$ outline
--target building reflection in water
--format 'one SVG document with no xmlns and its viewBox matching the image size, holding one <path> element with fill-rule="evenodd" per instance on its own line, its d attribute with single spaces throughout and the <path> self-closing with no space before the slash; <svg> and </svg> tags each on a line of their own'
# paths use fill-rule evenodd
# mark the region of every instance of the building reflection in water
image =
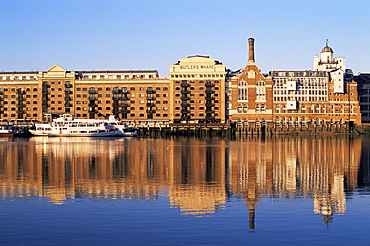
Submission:
<svg viewBox="0 0 370 246">
<path fill-rule="evenodd" d="M 63 204 L 67 199 L 88 198 L 133 199 L 156 199 L 161 195 L 168 195 L 171 206 L 179 209 L 182 214 L 194 216 L 208 216 L 225 207 L 231 196 L 245 200 L 249 214 L 249 228 L 254 230 L 256 207 L 261 198 L 284 199 L 311 198 L 313 202 L 314 212 L 322 215 L 323 221 L 330 224 L 334 213 L 341 214 L 346 213 L 346 192 L 350 192 L 360 184 L 369 185 L 369 140 L 345 135 L 317 136 L 279 136 L 263 140 L 251 137 L 238 141 L 187 138 L 175 139 L 104 139 L 76 138 L 51 138 L 39 137 L 26 140 L 10 141 L 2 139 L 0 143 L 0 169 L 1 187 L 0 194 L 3 199 L 18 197 L 47 197 L 52 203 Z M 360 164 L 363 143 L 365 147 Z"/>
</svg>

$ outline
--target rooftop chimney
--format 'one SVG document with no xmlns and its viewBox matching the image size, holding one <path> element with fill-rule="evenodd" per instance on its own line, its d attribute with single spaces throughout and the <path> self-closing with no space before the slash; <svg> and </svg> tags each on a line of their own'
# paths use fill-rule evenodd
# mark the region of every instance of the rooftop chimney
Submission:
<svg viewBox="0 0 370 246">
<path fill-rule="evenodd" d="M 254 38 L 250 38 L 248 39 L 249 45 L 249 49 L 248 64 L 255 64 L 254 51 Z"/>
</svg>

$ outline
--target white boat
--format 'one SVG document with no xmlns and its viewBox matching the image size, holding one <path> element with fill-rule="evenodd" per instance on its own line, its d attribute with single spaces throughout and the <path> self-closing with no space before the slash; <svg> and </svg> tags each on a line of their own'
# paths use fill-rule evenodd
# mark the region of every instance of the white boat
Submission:
<svg viewBox="0 0 370 246">
<path fill-rule="evenodd" d="M 76 119 L 70 116 L 66 117 L 61 117 L 54 119 L 52 123 L 47 123 L 35 124 L 36 129 L 30 130 L 33 135 L 38 136 L 63 137 L 105 137 L 114 136 L 117 132 L 115 127 L 110 124 L 105 120 L 91 119 Z"/>
<path fill-rule="evenodd" d="M 51 124 L 53 123 L 37 123 L 39 124 L 35 124 L 35 127 L 36 128 L 28 130 L 30 131 L 32 135 L 37 136 L 46 136 L 51 133 L 52 127 L 51 129 Z"/>
<path fill-rule="evenodd" d="M 119 136 L 135 137 L 138 135 L 137 130 L 138 129 L 134 128 L 128 127 L 128 125 L 123 123 L 120 121 L 116 119 L 114 115 L 110 115 L 108 121 L 106 122 L 115 127 L 116 131 L 117 131 L 115 136 L 121 137 Z"/>
</svg>

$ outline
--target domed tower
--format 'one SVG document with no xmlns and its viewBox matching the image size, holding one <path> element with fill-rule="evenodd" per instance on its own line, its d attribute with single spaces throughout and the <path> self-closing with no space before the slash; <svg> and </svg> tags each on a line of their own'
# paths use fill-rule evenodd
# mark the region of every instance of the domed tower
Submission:
<svg viewBox="0 0 370 246">
<path fill-rule="evenodd" d="M 344 75 L 346 70 L 345 67 L 345 57 L 338 57 L 334 58 L 332 53 L 334 53 L 332 48 L 328 46 L 328 40 L 326 40 L 326 45 L 321 51 L 320 56 L 316 55 L 315 57 L 314 55 L 314 70 L 317 71 L 322 71 L 329 72 L 330 74 L 331 80 L 333 81 L 334 85 L 334 93 L 345 93 Z"/>
<path fill-rule="evenodd" d="M 345 59 L 344 57 L 340 57 L 334 58 L 333 55 L 334 54 L 333 50 L 328 44 L 328 40 L 326 40 L 326 46 L 321 50 L 320 55 L 315 55 L 314 58 L 314 70 L 319 71 L 327 71 L 329 72 L 334 70 L 341 69 L 345 72 Z"/>
<path fill-rule="evenodd" d="M 326 46 L 322 49 L 320 53 L 321 57 L 321 61 L 322 63 L 326 63 L 327 64 L 332 63 L 333 59 L 333 53 L 334 53 L 331 47 L 328 46 L 328 39 L 326 42 Z"/>
</svg>

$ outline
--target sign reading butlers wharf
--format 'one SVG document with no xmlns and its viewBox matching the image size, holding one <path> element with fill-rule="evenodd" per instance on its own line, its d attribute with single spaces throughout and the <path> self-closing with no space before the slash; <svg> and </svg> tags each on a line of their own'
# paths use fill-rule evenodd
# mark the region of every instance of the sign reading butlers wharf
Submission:
<svg viewBox="0 0 370 246">
<path fill-rule="evenodd" d="M 180 65 L 180 69 L 214 69 L 214 65 Z"/>
</svg>

